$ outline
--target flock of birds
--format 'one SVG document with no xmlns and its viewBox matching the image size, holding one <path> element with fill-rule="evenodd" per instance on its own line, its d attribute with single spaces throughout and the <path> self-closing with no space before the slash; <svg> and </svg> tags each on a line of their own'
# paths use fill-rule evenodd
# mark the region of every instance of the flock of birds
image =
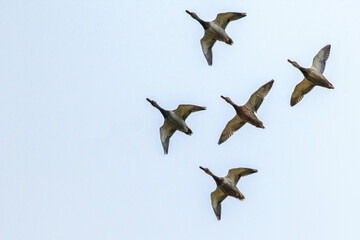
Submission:
<svg viewBox="0 0 360 240">
<path fill-rule="evenodd" d="M 272 80 L 262 86 L 252 94 L 246 104 L 241 106 L 237 105 L 228 97 L 220 96 L 235 108 L 236 114 L 227 124 L 222 132 L 218 141 L 218 145 L 224 142 L 230 137 L 246 123 L 249 123 L 258 128 L 264 128 L 263 124 L 255 114 L 266 96 L 272 87 L 274 80 Z M 288 62 L 301 71 L 304 76 L 303 81 L 296 85 L 291 97 L 290 105 L 293 106 L 299 102 L 313 87 L 318 86 L 333 89 L 333 85 L 325 78 L 323 74 L 327 60 L 329 56 L 331 45 L 326 45 L 314 56 L 311 68 L 306 68 L 302 67 L 296 62 L 288 59 Z M 200 23 L 204 29 L 204 36 L 200 41 L 203 53 L 209 66 L 212 65 L 212 48 L 217 40 L 230 45 L 234 42 L 225 31 L 225 29 L 229 22 L 245 17 L 247 13 L 230 12 L 218 14 L 215 20 L 210 22 L 202 20 L 193 12 L 186 11 L 189 15 Z M 205 110 L 205 107 L 193 105 L 179 105 L 177 109 L 173 110 L 166 110 L 161 107 L 153 100 L 146 98 L 152 105 L 160 111 L 164 118 L 164 123 L 160 129 L 160 136 L 164 154 L 168 154 L 169 140 L 176 130 L 183 132 L 188 135 L 192 135 L 192 131 L 187 125 L 185 121 L 188 116 L 194 112 Z M 257 169 L 243 168 L 230 169 L 225 177 L 218 177 L 211 172 L 208 168 L 199 167 L 216 181 L 217 189 L 211 193 L 211 204 L 218 220 L 221 220 L 221 203 L 228 195 L 241 200 L 245 198 L 236 185 L 241 177 L 257 172 Z"/>
</svg>

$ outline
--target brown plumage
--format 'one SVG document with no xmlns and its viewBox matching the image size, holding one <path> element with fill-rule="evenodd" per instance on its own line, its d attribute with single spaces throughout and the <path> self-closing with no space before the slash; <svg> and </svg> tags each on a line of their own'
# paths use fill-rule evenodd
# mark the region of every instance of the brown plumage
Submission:
<svg viewBox="0 0 360 240">
<path fill-rule="evenodd" d="M 331 89 L 334 89 L 333 85 L 323 76 L 324 68 L 325 70 L 326 61 L 329 57 L 331 45 L 327 45 L 321 49 L 313 59 L 313 63 L 311 68 L 305 68 L 301 67 L 298 63 L 294 61 L 288 60 L 292 65 L 300 70 L 303 74 L 305 78 L 298 84 L 296 86 L 291 96 L 290 105 L 293 106 L 300 102 L 304 96 L 306 94 L 311 91 L 314 86 L 320 86 Z"/>
<path fill-rule="evenodd" d="M 205 21 L 201 19 L 193 12 L 186 10 L 189 15 L 200 23 L 203 27 L 205 32 L 203 37 L 200 41 L 203 53 L 207 61 L 209 66 L 212 65 L 212 48 L 216 41 L 222 41 L 229 45 L 233 45 L 233 41 L 228 35 L 225 31 L 225 29 L 230 21 L 237 20 L 246 16 L 246 13 L 233 12 L 219 13 L 214 21 L 208 22 L 210 21 Z"/>
<path fill-rule="evenodd" d="M 193 105 L 179 105 L 178 108 L 172 111 L 163 109 L 154 101 L 147 98 L 145 99 L 152 104 L 151 105 L 158 109 L 164 117 L 164 123 L 160 130 L 160 136 L 164 152 L 164 155 L 168 153 L 169 142 L 170 138 L 175 132 L 177 130 L 181 131 L 188 135 L 192 135 L 192 131 L 185 122 L 186 118 L 193 112 L 201 111 L 207 109 L 204 107 Z"/>
<path fill-rule="evenodd" d="M 213 177 L 215 181 L 217 186 L 216 190 L 211 193 L 211 203 L 215 214 L 218 220 L 222 219 L 221 218 L 221 203 L 227 196 L 231 196 L 240 200 L 244 200 L 245 198 L 243 194 L 239 190 L 236 185 L 241 177 L 254 173 L 258 172 L 256 169 L 244 168 L 237 168 L 229 170 L 227 176 L 223 177 L 218 177 L 211 172 L 208 168 L 204 168 L 200 166 L 200 167 L 204 172 Z"/>
<path fill-rule="evenodd" d="M 263 123 L 259 120 L 255 114 L 263 101 L 265 96 L 267 95 L 271 88 L 275 80 L 272 80 L 267 83 L 261 87 L 254 93 L 251 96 L 247 103 L 243 106 L 239 106 L 232 102 L 230 98 L 222 96 L 221 97 L 226 101 L 233 106 L 237 113 L 233 119 L 228 122 L 221 135 L 219 139 L 218 144 L 222 143 L 232 136 L 232 134 L 243 126 L 247 122 L 259 128 L 264 128 Z"/>
</svg>

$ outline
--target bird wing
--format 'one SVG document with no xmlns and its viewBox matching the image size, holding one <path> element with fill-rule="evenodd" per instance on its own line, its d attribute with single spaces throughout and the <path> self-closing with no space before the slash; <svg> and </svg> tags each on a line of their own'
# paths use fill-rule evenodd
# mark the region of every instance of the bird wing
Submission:
<svg viewBox="0 0 360 240">
<path fill-rule="evenodd" d="M 230 21 L 238 20 L 239 19 L 243 17 L 244 17 L 244 15 L 243 13 L 233 12 L 228 12 L 224 13 L 219 13 L 216 18 L 213 22 L 220 26 L 221 27 L 225 30 L 226 27 Z"/>
<path fill-rule="evenodd" d="M 258 112 L 257 111 L 263 101 L 265 96 L 267 95 L 271 88 L 274 82 L 274 80 L 271 80 L 258 89 L 257 91 L 252 94 L 248 101 L 245 105 L 246 107 L 254 112 Z"/>
<path fill-rule="evenodd" d="M 227 176 L 224 177 L 227 178 L 231 181 L 236 185 L 238 182 L 240 178 L 240 177 L 249 175 L 253 173 L 256 173 L 257 171 L 256 169 L 244 168 L 234 168 L 229 170 Z"/>
<path fill-rule="evenodd" d="M 187 105 L 181 104 L 183 105 L 179 105 L 177 109 L 173 111 L 175 113 L 184 120 L 193 112 L 204 110 L 206 110 L 206 107 L 204 107 L 193 105 Z"/>
<path fill-rule="evenodd" d="M 315 85 L 305 78 L 304 79 L 304 80 L 299 83 L 295 88 L 292 94 L 291 98 L 290 105 L 293 106 L 302 100 L 303 96 L 309 92 L 311 91 L 311 90 Z"/>
<path fill-rule="evenodd" d="M 329 44 L 322 48 L 313 59 L 313 63 L 311 68 L 315 69 L 322 74 L 324 71 L 326 63 L 327 58 L 328 59 L 330 52 L 331 45 Z"/>
<path fill-rule="evenodd" d="M 218 144 L 220 144 L 227 140 L 228 138 L 232 136 L 234 132 L 235 132 L 243 126 L 246 122 L 237 115 L 235 115 L 235 117 L 231 120 L 228 122 L 226 126 L 222 132 L 218 142 Z"/>
<path fill-rule="evenodd" d="M 217 40 L 212 38 L 208 36 L 207 35 L 205 31 L 205 34 L 203 38 L 200 41 L 203 53 L 207 61 L 209 66 L 213 65 L 212 64 L 212 48 L 216 41 Z"/>
<path fill-rule="evenodd" d="M 213 208 L 215 214 L 218 220 L 222 219 L 221 218 L 221 202 L 228 196 L 218 187 L 217 186 L 216 190 L 211 193 L 211 204 Z"/>
<path fill-rule="evenodd" d="M 173 135 L 176 130 L 176 129 L 173 128 L 165 121 L 163 125 L 160 129 L 160 137 L 164 152 L 164 154 L 168 154 L 169 140 L 172 135 Z"/>
</svg>

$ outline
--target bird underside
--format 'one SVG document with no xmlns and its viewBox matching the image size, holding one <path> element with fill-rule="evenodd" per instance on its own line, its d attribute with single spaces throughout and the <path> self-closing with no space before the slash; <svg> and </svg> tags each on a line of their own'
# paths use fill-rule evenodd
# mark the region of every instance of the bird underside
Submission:
<svg viewBox="0 0 360 240">
<path fill-rule="evenodd" d="M 290 60 L 288 60 L 293 66 L 297 68 L 302 72 L 304 76 L 304 80 L 297 84 L 291 96 L 290 105 L 293 106 L 302 100 L 305 94 L 309 93 L 315 86 L 319 86 L 327 88 L 332 89 L 334 88 L 332 84 L 327 80 L 323 74 L 326 64 L 326 62 L 329 56 L 330 52 L 331 45 L 327 45 L 321 49 L 313 59 L 313 63 L 311 68 L 304 68 L 300 67 L 297 63 Z"/>
<path fill-rule="evenodd" d="M 240 111 L 237 111 L 240 117 L 245 121 L 255 126 L 256 127 L 260 128 L 264 128 L 263 124 L 257 117 L 254 112 L 249 109 L 246 108 L 246 106 L 242 106 Z"/>
<path fill-rule="evenodd" d="M 241 193 L 237 187 L 230 181 L 226 179 L 225 180 L 222 184 L 218 186 L 225 194 L 239 199 L 242 200 L 245 198 Z"/>
<path fill-rule="evenodd" d="M 220 41 L 222 41 L 226 43 L 230 44 L 230 39 L 232 43 L 232 41 L 231 39 L 223 29 L 215 25 L 213 26 L 215 27 L 211 27 L 205 31 L 205 35 L 210 38 L 213 39 Z"/>
</svg>

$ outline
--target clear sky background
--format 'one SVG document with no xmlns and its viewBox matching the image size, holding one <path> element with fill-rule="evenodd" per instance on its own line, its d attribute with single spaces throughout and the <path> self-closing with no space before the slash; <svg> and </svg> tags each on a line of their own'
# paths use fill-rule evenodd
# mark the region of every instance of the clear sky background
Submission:
<svg viewBox="0 0 360 240">
<path fill-rule="evenodd" d="M 8 1 L 2 0 L 0 4 L 0 126 L 0 239 L 9 240 L 88 239 L 307 239 L 359 239 L 360 166 L 359 159 L 359 103 L 360 6 L 357 0 L 245 1 L 135 0 L 131 1 L 57 0 Z M 266 129 L 259 129 L 247 124 L 222 145 L 216 144 L 225 124 L 235 115 L 234 109 L 219 96 L 224 94 L 240 105 L 244 104 L 255 90 L 272 78 L 276 81 L 257 114 L 264 124 Z M 334 86 L 334 90 L 316 87 L 295 107 L 290 107 L 290 96 L 295 86 L 304 76 L 287 61 L 288 57 L 305 67 L 310 67 L 314 55 L 327 44 L 333 45 L 324 74 Z M 209 67 L 201 51 L 200 40 L 204 33 L 201 25 L 185 13 L 186 9 L 196 12 L 203 20 L 214 20 L 217 13 L 229 11 L 247 12 L 247 16 L 228 25 L 227 32 L 234 41 L 232 47 L 218 41 L 213 48 L 213 66 Z M 207 167 L 219 176 L 225 176 L 229 168 L 246 167 L 259 169 L 258 173 L 240 179 L 238 186 L 246 198 L 243 202 L 229 197 L 222 204 L 222 221 L 217 221 L 210 204 L 210 194 L 216 186 L 212 178 L 199 169 L 199 165 Z M 164 156 L 159 135 L 159 127 L 164 123 L 161 114 L 146 101 L 146 97 L 156 100 L 164 109 L 174 109 L 185 103 L 206 106 L 208 110 L 191 114 L 186 121 L 194 133 L 191 137 L 177 131 L 170 140 L 169 154 Z"/>
</svg>

